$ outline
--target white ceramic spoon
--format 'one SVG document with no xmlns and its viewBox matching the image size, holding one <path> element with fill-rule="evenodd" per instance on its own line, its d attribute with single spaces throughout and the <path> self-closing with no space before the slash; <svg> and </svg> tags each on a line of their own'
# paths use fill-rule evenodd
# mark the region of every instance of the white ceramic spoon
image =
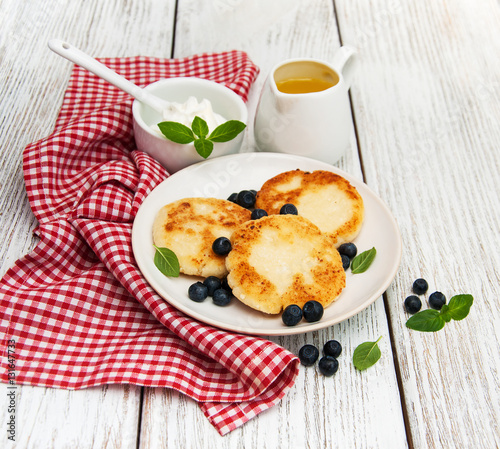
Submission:
<svg viewBox="0 0 500 449">
<path fill-rule="evenodd" d="M 149 106 L 160 113 L 167 109 L 175 108 L 175 105 L 167 101 L 157 97 L 146 90 L 141 88 L 90 56 L 73 46 L 59 39 L 53 39 L 48 42 L 49 48 L 56 53 L 91 72 L 129 94 L 139 101 Z"/>
</svg>

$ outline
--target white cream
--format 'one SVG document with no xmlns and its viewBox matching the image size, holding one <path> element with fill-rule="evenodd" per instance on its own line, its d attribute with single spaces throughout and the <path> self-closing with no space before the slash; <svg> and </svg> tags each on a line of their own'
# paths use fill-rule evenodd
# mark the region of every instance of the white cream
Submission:
<svg viewBox="0 0 500 449">
<path fill-rule="evenodd" d="M 226 121 L 226 119 L 220 115 L 214 112 L 210 100 L 204 99 L 200 102 L 194 97 L 189 97 L 185 103 L 180 103 L 172 102 L 168 108 L 163 111 L 162 117 L 164 121 L 172 121 L 184 124 L 184 125 L 191 127 L 194 117 L 197 116 L 203 119 L 207 123 L 210 133 L 218 126 Z M 158 128 L 157 124 L 151 126 L 154 130 L 162 135 Z"/>
</svg>

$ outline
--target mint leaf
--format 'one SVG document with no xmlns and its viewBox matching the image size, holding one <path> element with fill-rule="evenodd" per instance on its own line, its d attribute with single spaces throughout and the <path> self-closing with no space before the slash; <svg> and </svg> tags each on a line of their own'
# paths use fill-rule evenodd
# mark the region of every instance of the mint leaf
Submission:
<svg viewBox="0 0 500 449">
<path fill-rule="evenodd" d="M 446 322 L 441 315 L 439 311 L 433 309 L 429 309 L 417 313 L 408 319 L 406 323 L 406 326 L 411 329 L 423 332 L 434 332 L 439 330 L 444 327 Z"/>
<path fill-rule="evenodd" d="M 198 153 L 201 156 L 206 159 L 212 153 L 214 145 L 211 141 L 204 138 L 200 138 L 195 140 L 194 143 L 195 148 Z"/>
<path fill-rule="evenodd" d="M 473 303 L 473 299 L 472 295 L 468 294 L 459 295 L 453 296 L 450 300 L 448 304 L 448 308 L 447 313 L 455 320 L 461 320 L 465 318 L 469 314 L 470 308 Z"/>
<path fill-rule="evenodd" d="M 171 250 L 167 248 L 162 248 L 155 246 L 156 250 L 154 258 L 154 263 L 157 268 L 166 276 L 173 277 L 178 277 L 180 273 L 180 268 L 178 259 L 175 253 Z"/>
<path fill-rule="evenodd" d="M 376 251 L 375 246 L 369 250 L 365 251 L 354 258 L 351 263 L 351 271 L 353 274 L 357 274 L 365 272 L 369 267 L 372 263 L 376 255 Z"/>
<path fill-rule="evenodd" d="M 356 368 L 361 371 L 366 369 L 374 365 L 381 357 L 381 352 L 378 343 L 382 337 L 378 337 L 380 338 L 375 342 L 366 342 L 358 345 L 354 351 L 353 356 L 353 363 Z"/>
<path fill-rule="evenodd" d="M 446 304 L 444 304 L 441 309 L 439 314 L 443 319 L 446 322 L 450 322 L 452 318 L 452 317 L 449 312 L 449 306 Z"/>
<path fill-rule="evenodd" d="M 191 143 L 195 140 L 195 136 L 189 127 L 177 122 L 165 121 L 166 122 L 161 122 L 157 125 L 164 136 L 168 139 L 176 143 L 183 144 Z"/>
<path fill-rule="evenodd" d="M 195 116 L 192 123 L 192 129 L 194 133 L 195 134 L 199 137 L 201 138 L 205 138 L 209 132 L 209 128 L 205 120 L 198 116 Z"/>
<path fill-rule="evenodd" d="M 230 120 L 215 128 L 208 137 L 208 139 L 214 142 L 225 142 L 233 139 L 239 134 L 243 131 L 246 126 L 245 124 L 237 120 Z"/>
</svg>

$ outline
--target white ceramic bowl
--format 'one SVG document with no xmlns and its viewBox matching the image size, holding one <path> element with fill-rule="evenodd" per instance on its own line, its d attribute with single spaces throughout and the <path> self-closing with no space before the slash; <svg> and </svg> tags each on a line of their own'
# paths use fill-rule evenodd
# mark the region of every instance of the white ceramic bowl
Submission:
<svg viewBox="0 0 500 449">
<path fill-rule="evenodd" d="M 179 77 L 161 80 L 145 87 L 159 97 L 172 102 L 184 103 L 192 95 L 199 101 L 206 99 L 211 102 L 214 112 L 229 120 L 239 120 L 247 125 L 248 112 L 245 104 L 241 97 L 229 88 L 215 82 L 198 78 Z M 196 151 L 193 144 L 177 144 L 156 133 L 151 127 L 164 120 L 158 112 L 134 99 L 132 108 L 133 114 L 133 124 L 135 141 L 138 149 L 147 153 L 159 161 L 171 174 L 185 167 L 204 160 Z M 245 132 L 241 132 L 237 137 L 230 141 L 221 143 L 214 143 L 214 149 L 208 159 L 239 152 Z"/>
</svg>

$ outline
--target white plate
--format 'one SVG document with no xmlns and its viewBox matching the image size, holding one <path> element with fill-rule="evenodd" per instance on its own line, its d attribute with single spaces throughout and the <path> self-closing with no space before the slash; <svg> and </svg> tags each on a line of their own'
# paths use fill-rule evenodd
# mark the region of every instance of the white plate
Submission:
<svg viewBox="0 0 500 449">
<path fill-rule="evenodd" d="M 141 205 L 133 224 L 132 239 L 133 251 L 140 270 L 155 291 L 173 306 L 195 319 L 220 328 L 247 334 L 270 336 L 303 333 L 327 327 L 347 319 L 366 308 L 385 291 L 394 278 L 400 263 L 402 246 L 399 229 L 391 213 L 385 205 L 365 184 L 346 173 L 326 163 L 302 157 L 273 153 L 246 153 L 211 159 L 188 167 L 172 175 L 156 187 Z M 347 271 L 346 287 L 337 301 L 326 308 L 322 319 L 315 323 L 302 322 L 291 328 L 283 324 L 280 315 L 267 315 L 249 308 L 235 299 L 226 307 L 215 306 L 209 297 L 202 303 L 193 302 L 187 296 L 188 286 L 201 278 L 182 275 L 177 278 L 166 277 L 155 267 L 152 228 L 155 216 L 160 208 L 169 202 L 188 197 L 213 197 L 225 199 L 232 193 L 245 189 L 259 189 L 266 180 L 282 172 L 298 168 L 308 171 L 321 169 L 331 171 L 348 179 L 358 190 L 364 200 L 365 217 L 362 229 L 354 242 L 358 248 L 358 254 L 375 246 L 377 253 L 374 262 L 365 273 L 354 275 Z"/>
</svg>

